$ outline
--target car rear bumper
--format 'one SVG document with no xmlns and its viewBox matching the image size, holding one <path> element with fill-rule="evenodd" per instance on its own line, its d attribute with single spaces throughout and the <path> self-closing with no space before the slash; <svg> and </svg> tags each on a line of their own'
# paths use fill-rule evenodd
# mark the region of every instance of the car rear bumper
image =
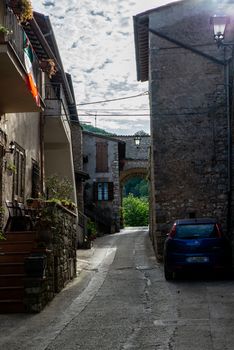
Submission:
<svg viewBox="0 0 234 350">
<path fill-rule="evenodd" d="M 216 255 L 212 254 L 204 254 L 206 255 L 200 254 L 172 254 L 166 257 L 164 261 L 168 269 L 173 272 L 177 272 L 181 270 L 188 269 L 201 269 L 206 268 L 204 269 L 221 270 L 226 269 L 231 265 L 230 258 L 224 253 Z"/>
</svg>

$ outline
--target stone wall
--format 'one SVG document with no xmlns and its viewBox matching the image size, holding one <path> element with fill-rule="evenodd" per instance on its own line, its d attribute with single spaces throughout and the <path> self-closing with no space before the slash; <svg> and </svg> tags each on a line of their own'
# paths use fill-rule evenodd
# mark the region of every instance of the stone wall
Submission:
<svg viewBox="0 0 234 350">
<path fill-rule="evenodd" d="M 224 67 L 204 57 L 150 33 L 150 86 L 152 121 L 152 168 L 153 185 L 152 200 L 155 205 L 151 206 L 153 213 L 151 233 L 156 244 L 156 252 L 159 259 L 162 257 L 163 243 L 169 228 L 175 219 L 195 216 L 200 217 L 206 216 L 217 217 L 223 225 L 225 232 L 227 227 L 227 121 L 225 105 Z M 212 5 L 201 1 L 185 1 L 175 5 L 171 5 L 152 13 L 149 17 L 149 23 L 150 27 L 216 58 L 223 59 L 223 49 L 219 50 L 213 40 L 213 35 L 210 23 L 210 17 L 214 14 Z"/>
<path fill-rule="evenodd" d="M 137 147 L 134 141 L 134 135 L 128 135 L 126 136 L 116 136 L 115 138 L 125 142 L 125 149 L 126 151 L 125 158 L 131 160 L 131 159 L 136 160 L 148 160 L 149 146 L 150 148 L 151 139 L 149 135 L 140 135 L 141 139 L 139 147 L 138 145 Z"/>
<path fill-rule="evenodd" d="M 40 312 L 47 303 L 53 298 L 55 294 L 61 291 L 68 282 L 76 276 L 76 215 L 70 211 L 61 206 L 53 204 L 48 204 L 42 211 L 42 218 L 38 225 L 38 238 L 37 243 L 38 247 L 33 250 L 29 259 L 29 266 L 26 270 L 27 276 L 25 280 L 25 303 L 28 312 Z M 37 265 L 37 269 L 43 258 L 45 263 L 46 263 L 44 271 L 40 270 L 35 270 Z M 35 263 L 35 269 L 31 266 Z"/>
</svg>

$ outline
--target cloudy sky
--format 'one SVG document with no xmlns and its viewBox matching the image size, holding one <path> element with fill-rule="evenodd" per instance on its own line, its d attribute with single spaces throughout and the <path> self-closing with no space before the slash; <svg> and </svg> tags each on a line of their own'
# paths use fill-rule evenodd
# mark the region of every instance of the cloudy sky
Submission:
<svg viewBox="0 0 234 350">
<path fill-rule="evenodd" d="M 76 103 L 80 104 L 138 95 L 147 92 L 149 84 L 137 82 L 136 75 L 135 54 L 132 17 L 139 13 L 172 1 L 166 0 L 68 0 L 32 0 L 34 10 L 50 16 L 63 62 L 65 70 L 72 75 L 76 98 Z M 79 116 L 80 120 L 118 134 L 133 134 L 141 129 L 149 133 L 149 112 L 148 97 L 145 95 L 140 97 L 100 104 L 92 104 L 78 107 Z"/>
</svg>

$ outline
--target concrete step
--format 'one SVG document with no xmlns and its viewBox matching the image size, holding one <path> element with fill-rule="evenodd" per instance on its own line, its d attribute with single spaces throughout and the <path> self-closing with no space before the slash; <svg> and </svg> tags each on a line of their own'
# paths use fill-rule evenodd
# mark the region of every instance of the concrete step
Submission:
<svg viewBox="0 0 234 350">
<path fill-rule="evenodd" d="M 3 263 L 15 263 L 24 262 L 25 257 L 30 255 L 31 251 L 32 250 L 26 250 L 28 251 L 5 252 L 0 251 L 0 264 Z"/>
<path fill-rule="evenodd" d="M 35 241 L 37 238 L 37 232 L 35 231 L 24 231 L 20 232 L 6 232 L 5 236 L 7 241 Z"/>
<path fill-rule="evenodd" d="M 3 263 L 0 263 L 0 274 L 2 275 L 15 274 L 20 275 L 24 274 L 24 262 L 18 262 L 12 263 L 7 262 Z"/>
<path fill-rule="evenodd" d="M 23 287 L 24 285 L 24 281 L 25 275 L 23 274 L 16 274 L 12 273 L 14 274 L 0 274 L 0 287 Z"/>
<path fill-rule="evenodd" d="M 1 253 L 12 252 L 31 251 L 31 249 L 36 247 L 36 242 L 32 241 L 10 241 L 6 240 L 1 242 L 0 245 L 1 250 L 0 251 Z"/>
<path fill-rule="evenodd" d="M 1 314 L 8 313 L 21 313 L 25 312 L 25 307 L 22 301 L 23 300 L 15 299 L 9 299 L 2 301 L 0 299 L 0 312 Z"/>
<path fill-rule="evenodd" d="M 11 287 L 0 287 L 0 301 L 11 299 L 12 300 L 19 300 L 23 301 L 24 293 L 24 287 L 22 286 L 15 286 Z"/>
</svg>

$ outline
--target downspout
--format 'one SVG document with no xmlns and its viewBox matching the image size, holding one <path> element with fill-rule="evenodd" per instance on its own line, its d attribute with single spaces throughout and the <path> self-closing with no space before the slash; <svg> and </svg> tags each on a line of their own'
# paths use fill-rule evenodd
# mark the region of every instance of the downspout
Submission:
<svg viewBox="0 0 234 350">
<path fill-rule="evenodd" d="M 228 195 L 227 202 L 227 231 L 229 236 L 232 234 L 230 233 L 231 227 L 232 205 L 232 127 L 231 123 L 230 102 L 230 63 L 231 59 L 226 59 L 226 48 L 224 48 L 225 62 L 224 71 L 225 75 L 225 79 L 226 101 L 226 106 L 227 128 L 227 143 L 228 155 L 227 164 L 228 170 L 227 174 L 228 180 L 227 197 Z"/>
<path fill-rule="evenodd" d="M 44 150 L 45 152 L 44 143 L 44 133 L 45 121 L 45 117 L 43 112 L 40 112 L 40 124 L 39 128 L 40 138 L 40 191 L 41 195 L 44 195 L 45 193 L 45 159 Z"/>
</svg>

